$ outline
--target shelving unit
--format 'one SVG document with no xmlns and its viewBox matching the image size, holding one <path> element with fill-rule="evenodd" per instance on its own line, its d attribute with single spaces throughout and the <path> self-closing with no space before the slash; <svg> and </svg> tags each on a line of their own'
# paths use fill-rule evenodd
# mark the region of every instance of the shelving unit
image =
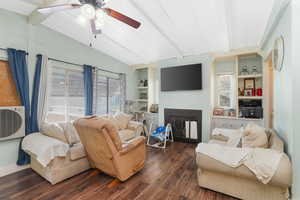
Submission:
<svg viewBox="0 0 300 200">
<path fill-rule="evenodd" d="M 260 125 L 264 125 L 264 118 L 248 118 L 242 117 L 241 112 L 240 103 L 243 102 L 255 101 L 260 103 L 263 109 L 264 94 L 263 81 L 264 75 L 263 66 L 263 62 L 262 57 L 253 51 L 253 52 L 244 53 L 238 54 L 232 54 L 224 56 L 216 56 L 214 61 L 212 73 L 213 73 L 212 86 L 212 90 L 214 91 L 212 101 L 213 109 L 217 107 L 218 103 L 217 90 L 217 84 L 216 80 L 218 75 L 233 75 L 234 79 L 234 98 L 232 107 L 223 108 L 228 110 L 230 109 L 235 111 L 235 116 L 230 116 L 225 115 L 223 116 L 214 116 L 212 113 L 212 128 L 216 127 L 225 128 L 231 128 L 243 126 L 251 121 Z M 241 96 L 239 89 L 244 90 L 244 85 L 245 79 L 253 79 L 255 83 L 255 96 Z M 257 91 L 258 87 L 262 92 L 262 96 L 257 96 Z M 247 66 L 248 74 L 242 73 L 242 72 L 246 65 Z M 255 73 L 252 74 L 254 68 L 256 69 Z M 245 95 L 245 91 L 243 94 Z"/>
<path fill-rule="evenodd" d="M 245 80 L 249 79 L 247 80 L 253 79 L 255 84 L 255 89 L 254 87 L 255 92 L 259 89 L 263 90 L 263 62 L 261 56 L 255 53 L 250 54 L 242 55 L 237 55 L 237 71 L 238 73 L 237 78 L 237 109 L 238 117 L 241 118 L 240 105 L 242 103 L 246 101 L 252 100 L 256 100 L 260 102 L 261 106 L 264 104 L 262 102 L 264 97 L 262 96 L 257 96 L 257 93 L 253 96 L 240 96 L 239 91 L 240 90 L 244 91 L 242 90 L 246 89 L 244 84 Z M 249 74 L 243 74 L 243 69 L 246 68 L 248 73 Z M 264 118 L 258 118 L 260 119 L 253 118 L 256 120 L 261 120 Z"/>
<path fill-rule="evenodd" d="M 147 112 L 148 110 L 148 73 L 148 69 L 146 68 L 142 68 L 140 69 L 136 69 L 137 77 L 137 84 L 136 82 L 137 88 L 137 97 L 136 101 L 138 102 L 139 111 L 143 112 Z"/>
<path fill-rule="evenodd" d="M 146 133 L 149 129 L 151 123 L 154 127 L 158 126 L 158 113 L 152 113 L 150 112 L 150 108 L 152 104 L 158 104 L 158 86 L 157 84 L 158 82 L 156 74 L 156 66 L 152 64 L 143 65 L 136 65 L 132 67 L 135 67 L 136 83 L 136 97 L 135 101 L 138 104 L 136 112 L 137 114 L 136 120 L 145 122 L 146 127 L 145 129 Z M 145 85 L 141 85 L 141 80 L 147 80 L 147 84 Z"/>
</svg>

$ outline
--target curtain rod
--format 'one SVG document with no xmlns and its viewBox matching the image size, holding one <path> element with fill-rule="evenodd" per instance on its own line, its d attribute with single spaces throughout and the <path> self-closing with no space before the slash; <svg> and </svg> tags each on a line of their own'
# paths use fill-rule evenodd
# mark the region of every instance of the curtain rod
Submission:
<svg viewBox="0 0 300 200">
<path fill-rule="evenodd" d="M 65 61 L 52 58 L 47 58 L 50 60 L 59 62 L 67 64 L 69 64 L 82 67 L 84 66 L 82 64 L 78 64 L 70 62 Z M 110 73 L 119 75 L 124 73 L 119 73 L 103 69 L 99 67 L 96 67 L 92 66 L 95 68 L 98 70 L 99 70 Z"/>
<path fill-rule="evenodd" d="M 0 47 L 0 50 L 7 51 L 8 49 L 7 48 L 2 48 Z M 28 52 L 25 51 L 27 56 L 28 55 Z M 24 51 L 24 50 L 23 50 Z"/>
</svg>

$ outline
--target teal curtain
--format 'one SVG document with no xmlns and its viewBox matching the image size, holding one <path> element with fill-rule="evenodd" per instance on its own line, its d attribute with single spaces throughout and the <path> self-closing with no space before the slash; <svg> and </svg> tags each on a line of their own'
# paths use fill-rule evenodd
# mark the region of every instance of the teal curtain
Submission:
<svg viewBox="0 0 300 200">
<path fill-rule="evenodd" d="M 85 106 L 85 115 L 93 115 L 93 67 L 88 65 L 84 65 L 84 88 Z"/>
<path fill-rule="evenodd" d="M 9 64 L 15 84 L 16 84 L 17 91 L 20 97 L 21 102 L 25 109 L 25 134 L 27 135 L 31 133 L 30 120 L 30 106 L 29 91 L 29 87 L 28 70 L 26 58 L 27 54 L 25 51 L 10 48 L 7 50 L 8 56 L 8 60 Z M 22 149 L 21 147 L 22 139 L 19 146 L 19 153 L 18 158 L 17 165 L 25 165 L 30 163 L 30 158 Z"/>
<path fill-rule="evenodd" d="M 34 78 L 32 95 L 31 110 L 31 118 L 30 122 L 31 132 L 37 132 L 39 131 L 38 122 L 38 102 L 40 83 L 41 74 L 42 60 L 42 55 L 37 55 L 37 58 L 35 71 Z"/>
</svg>

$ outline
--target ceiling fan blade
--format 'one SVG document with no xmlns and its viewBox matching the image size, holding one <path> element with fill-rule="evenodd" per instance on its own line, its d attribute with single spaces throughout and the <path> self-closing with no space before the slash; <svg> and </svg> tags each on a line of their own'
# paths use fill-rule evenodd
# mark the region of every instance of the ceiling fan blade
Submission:
<svg viewBox="0 0 300 200">
<path fill-rule="evenodd" d="M 73 9 L 81 7 L 81 4 L 78 4 L 73 3 L 69 4 L 65 4 L 52 6 L 49 7 L 39 8 L 38 11 L 39 12 L 43 14 L 49 14 L 65 10 Z"/>
<path fill-rule="evenodd" d="M 95 19 L 93 19 L 90 21 L 92 33 L 95 35 L 100 34 L 102 33 L 101 29 L 97 29 L 95 21 Z"/>
<path fill-rule="evenodd" d="M 114 10 L 109 8 L 104 8 L 105 12 L 106 10 L 107 15 L 108 15 L 118 20 L 123 22 L 124 23 L 125 23 L 130 26 L 136 28 L 136 29 L 140 27 L 141 23 L 137 21 Z"/>
</svg>

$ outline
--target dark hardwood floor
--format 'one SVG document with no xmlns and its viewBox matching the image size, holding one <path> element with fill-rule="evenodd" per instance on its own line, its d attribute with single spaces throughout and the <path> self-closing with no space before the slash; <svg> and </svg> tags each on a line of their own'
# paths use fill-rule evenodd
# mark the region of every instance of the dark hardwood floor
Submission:
<svg viewBox="0 0 300 200">
<path fill-rule="evenodd" d="M 27 169 L 14 174 L 9 175 L 0 179 L 0 200 L 54 200 L 67 200 L 71 199 L 82 200 L 106 200 L 110 199 L 127 200 L 135 199 L 144 200 L 148 199 L 157 200 L 164 199 L 175 200 L 190 200 L 194 199 L 203 200 L 235 200 L 234 198 L 202 188 L 197 185 L 195 155 L 194 154 L 195 145 L 175 142 L 169 146 L 167 150 L 148 148 L 146 165 L 144 169 L 124 183 L 114 183 L 113 178 L 101 173 L 97 170 L 89 170 L 63 182 L 53 186 L 46 181 L 30 169 Z"/>
</svg>

